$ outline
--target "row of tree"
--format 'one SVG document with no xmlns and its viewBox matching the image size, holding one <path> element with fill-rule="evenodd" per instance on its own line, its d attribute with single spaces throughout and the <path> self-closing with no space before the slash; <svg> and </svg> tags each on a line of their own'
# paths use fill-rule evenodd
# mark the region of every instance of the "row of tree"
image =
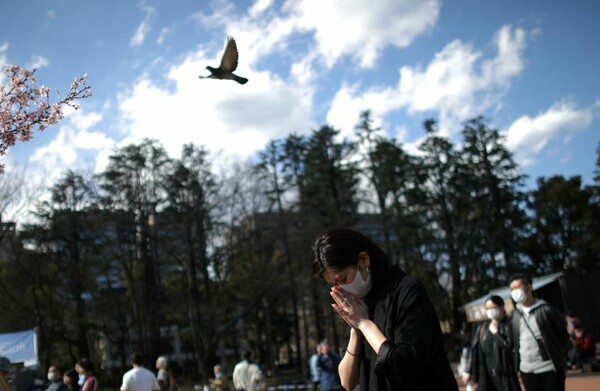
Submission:
<svg viewBox="0 0 600 391">
<path fill-rule="evenodd" d="M 326 284 L 310 276 L 310 245 L 316 234 L 335 226 L 352 226 L 376 238 L 395 262 L 424 281 L 442 320 L 451 332 L 461 328 L 461 304 L 505 283 L 512 272 L 525 271 L 537 276 L 569 267 L 583 271 L 598 270 L 600 249 L 600 152 L 592 185 L 584 185 L 579 177 L 539 178 L 536 189 L 525 189 L 524 178 L 499 132 L 478 117 L 464 123 L 460 145 L 439 134 L 435 120 L 426 121 L 418 153 L 409 153 L 396 141 L 374 127 L 369 112 L 362 113 L 354 140 L 340 139 L 338 131 L 326 125 L 304 137 L 296 134 L 269 142 L 253 162 L 235 162 L 220 169 L 202 146 L 185 145 L 179 158 L 169 157 L 158 141 L 148 140 L 116 149 L 104 171 L 92 177 L 69 171 L 50 188 L 49 196 L 35 207 L 35 222 L 20 226 L 4 223 L 0 241 L 0 332 L 35 327 L 38 331 L 42 365 L 86 356 L 123 369 L 131 349 L 143 350 L 151 357 L 175 353 L 174 335 L 183 342 L 182 356 L 190 375 L 206 379 L 213 364 L 221 359 L 231 363 L 240 348 L 252 348 L 268 370 L 276 371 L 287 366 L 301 374 L 314 342 L 325 336 L 341 344 L 344 327 L 330 310 Z"/>
</svg>

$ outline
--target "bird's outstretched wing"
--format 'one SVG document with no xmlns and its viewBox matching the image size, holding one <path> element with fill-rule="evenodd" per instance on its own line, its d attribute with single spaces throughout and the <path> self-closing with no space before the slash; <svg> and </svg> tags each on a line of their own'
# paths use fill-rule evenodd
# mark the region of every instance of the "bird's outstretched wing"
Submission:
<svg viewBox="0 0 600 391">
<path fill-rule="evenodd" d="M 220 66 L 221 69 L 226 72 L 233 72 L 237 68 L 238 62 L 238 54 L 237 47 L 235 41 L 233 37 L 228 37 L 228 39 L 222 58 Z"/>
</svg>

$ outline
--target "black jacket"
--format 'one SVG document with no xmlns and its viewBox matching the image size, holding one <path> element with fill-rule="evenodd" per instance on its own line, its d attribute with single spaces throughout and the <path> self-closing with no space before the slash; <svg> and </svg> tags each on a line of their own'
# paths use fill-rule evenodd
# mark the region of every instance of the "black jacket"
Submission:
<svg viewBox="0 0 600 391">
<path fill-rule="evenodd" d="M 471 379 L 478 384 L 478 390 L 493 390 L 497 389 L 503 391 L 520 390 L 513 362 L 511 339 L 509 335 L 511 331 L 509 321 L 507 316 L 498 323 L 498 332 L 494 333 L 488 332 L 490 321 L 485 322 L 479 326 L 473 339 L 473 343 L 471 349 L 471 359 L 470 366 L 467 372 L 471 374 Z M 484 338 L 492 338 L 491 351 L 486 351 Z"/>
<path fill-rule="evenodd" d="M 569 340 L 567 331 L 565 318 L 556 308 L 545 302 L 532 309 L 530 314 L 534 316 L 540 331 L 544 345 L 556 370 L 560 372 L 565 370 Z M 519 369 L 520 360 L 519 355 L 519 346 L 520 322 L 523 315 L 520 310 L 517 308 L 510 313 L 511 333 L 513 348 L 515 368 Z M 526 329 L 525 332 L 530 332 Z"/>
<path fill-rule="evenodd" d="M 363 342 L 362 359 L 360 365 L 360 391 L 403 391 L 407 390 L 432 391 L 457 391 L 458 387 L 446 355 L 443 337 L 437 315 L 421 282 L 408 275 L 397 266 L 391 266 L 381 288 L 370 293 L 367 299 L 371 318 L 388 340 L 381 346 L 378 356 L 366 341 Z"/>
</svg>

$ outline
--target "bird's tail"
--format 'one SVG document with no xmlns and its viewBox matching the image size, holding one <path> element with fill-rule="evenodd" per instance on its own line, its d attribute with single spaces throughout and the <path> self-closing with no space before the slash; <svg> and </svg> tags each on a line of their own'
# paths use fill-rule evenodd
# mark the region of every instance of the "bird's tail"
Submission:
<svg viewBox="0 0 600 391">
<path fill-rule="evenodd" d="M 248 79 L 246 78 L 235 75 L 233 75 L 233 80 L 241 84 L 244 84 L 248 82 Z"/>
</svg>

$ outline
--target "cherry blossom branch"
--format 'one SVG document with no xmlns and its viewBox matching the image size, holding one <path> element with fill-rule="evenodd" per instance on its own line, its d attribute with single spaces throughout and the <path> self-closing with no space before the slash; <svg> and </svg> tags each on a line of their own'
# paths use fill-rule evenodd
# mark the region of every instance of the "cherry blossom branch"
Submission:
<svg viewBox="0 0 600 391">
<path fill-rule="evenodd" d="M 31 139 L 35 130 L 41 131 L 50 126 L 54 125 L 64 118 L 63 107 L 68 106 L 78 110 L 80 107 L 77 101 L 92 96 L 91 87 L 87 85 L 87 74 L 72 81 L 69 91 L 63 99 L 57 91 L 58 101 L 54 103 L 50 103 L 50 89 L 45 86 L 35 87 L 36 80 L 34 76 L 35 70 L 28 70 L 16 65 L 8 65 L 3 68 L 3 73 L 8 81 L 7 86 L 0 84 L 0 156 L 5 155 L 6 151 L 18 141 L 27 141 Z M 0 175 L 4 173 L 4 166 L 0 164 Z"/>
</svg>

